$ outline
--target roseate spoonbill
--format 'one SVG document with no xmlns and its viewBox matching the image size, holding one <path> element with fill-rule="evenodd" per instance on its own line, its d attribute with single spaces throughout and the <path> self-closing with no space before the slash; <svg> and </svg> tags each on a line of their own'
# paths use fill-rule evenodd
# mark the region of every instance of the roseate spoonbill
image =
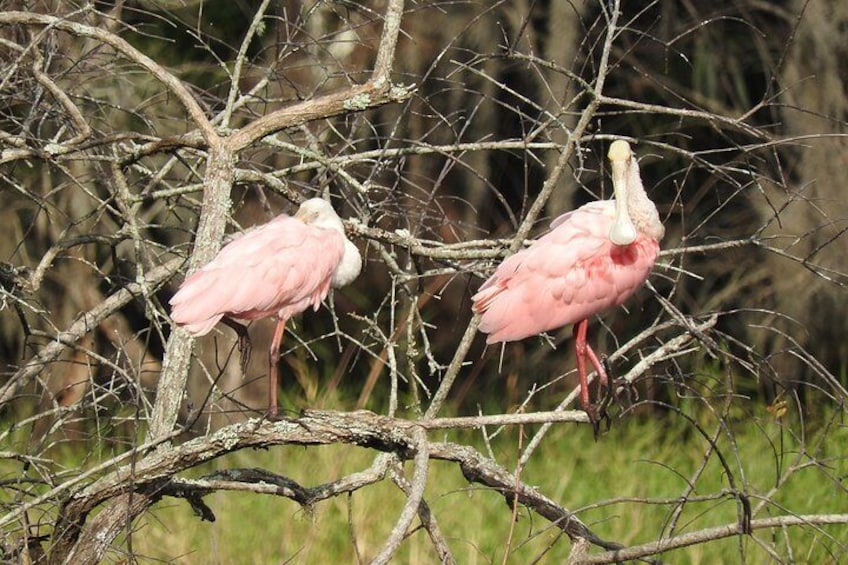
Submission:
<svg viewBox="0 0 848 565">
<path fill-rule="evenodd" d="M 232 240 L 206 265 L 186 278 L 178 291 L 171 299 L 172 319 L 195 336 L 205 335 L 222 319 L 239 333 L 241 339 L 246 339 L 245 328 L 231 319 L 253 320 L 276 316 L 277 323 L 269 351 L 269 418 L 276 419 L 278 415 L 277 392 L 279 351 L 287 320 L 312 306 L 316 311 L 327 295 L 330 287 L 339 288 L 352 282 L 361 273 L 362 261 L 358 249 L 345 236 L 343 223 L 328 201 L 314 197 L 302 203 L 293 217 L 283 214 L 266 224 L 249 230 Z"/>
<path fill-rule="evenodd" d="M 611 144 L 608 154 L 611 164 L 614 200 L 595 201 L 560 216 L 552 222 L 550 231 L 527 248 L 507 258 L 472 298 L 474 312 L 482 314 L 479 330 L 488 334 L 487 344 L 517 340 L 573 323 L 581 404 L 594 424 L 600 415 L 590 402 L 586 374 L 586 358 L 592 363 L 602 385 L 608 387 L 607 376 L 593 349 L 586 342 L 588 318 L 604 309 L 621 304 L 646 280 L 657 258 L 664 229 L 655 206 L 647 196 L 642 183 L 636 159 L 627 141 L 617 140 Z"/>
</svg>

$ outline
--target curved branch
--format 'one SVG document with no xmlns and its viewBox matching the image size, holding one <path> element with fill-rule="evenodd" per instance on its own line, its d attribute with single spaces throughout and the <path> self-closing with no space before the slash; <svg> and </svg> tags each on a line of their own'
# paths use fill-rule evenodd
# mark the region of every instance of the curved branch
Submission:
<svg viewBox="0 0 848 565">
<path fill-rule="evenodd" d="M 343 114 L 362 111 L 390 103 L 403 101 L 412 95 L 412 90 L 407 88 L 393 87 L 387 82 L 369 81 L 363 85 L 347 88 L 341 91 L 310 99 L 276 111 L 255 120 L 237 131 L 226 140 L 232 151 L 240 151 L 264 137 L 284 129 L 304 124 L 317 119 L 324 119 Z"/>
<path fill-rule="evenodd" d="M 344 493 L 349 493 L 384 479 L 393 456 L 387 453 L 381 453 L 369 468 L 364 471 L 350 474 L 338 480 L 312 487 L 305 487 L 291 479 L 262 469 L 230 469 L 214 472 L 199 479 L 172 478 L 163 488 L 169 496 L 185 496 L 191 494 L 203 496 L 214 491 L 245 491 L 260 494 L 271 494 L 288 498 L 305 507 L 310 507 L 316 503 Z"/>
<path fill-rule="evenodd" d="M 583 565 L 614 563 L 643 558 L 671 550 L 715 540 L 745 534 L 739 523 L 732 523 L 727 525 L 709 528 L 650 543 L 579 558 L 572 562 Z M 790 526 L 848 524 L 848 514 L 827 514 L 823 515 L 788 515 L 752 520 L 750 524 L 751 530 L 778 528 L 784 528 Z"/>
<path fill-rule="evenodd" d="M 8 402 L 14 398 L 18 391 L 43 370 L 47 364 L 57 359 L 69 345 L 74 344 L 96 327 L 101 322 L 123 307 L 142 293 L 142 284 L 130 283 L 110 296 L 104 301 L 93 308 L 79 315 L 66 330 L 58 334 L 53 341 L 44 347 L 0 387 L 0 410 Z M 143 284 L 153 291 L 175 274 L 184 261 L 182 258 L 176 258 L 148 272 Z"/>
<path fill-rule="evenodd" d="M 220 139 L 201 107 L 186 87 L 180 80 L 149 57 L 118 36 L 106 30 L 48 15 L 26 12 L 10 11 L 0 13 L 0 24 L 14 24 L 43 26 L 60 30 L 79 36 L 94 39 L 112 47 L 129 59 L 143 67 L 172 92 L 185 108 L 200 131 L 207 144 L 211 146 L 217 145 Z"/>
<path fill-rule="evenodd" d="M 160 498 L 175 474 L 234 451 L 249 448 L 265 448 L 276 445 L 312 445 L 343 444 L 356 445 L 394 454 L 403 459 L 416 459 L 417 477 L 426 477 L 426 471 L 421 471 L 425 458 L 434 458 L 458 463 L 467 479 L 494 488 L 510 501 L 517 494 L 519 502 L 551 521 L 573 538 L 584 538 L 605 549 L 613 549 L 621 546 L 601 539 L 573 514 L 531 487 L 516 481 L 514 475 L 472 448 L 450 443 L 427 443 L 424 427 L 415 421 L 386 417 L 364 410 L 351 413 L 328 411 L 311 411 L 296 419 L 277 422 L 251 420 L 227 426 L 208 436 L 197 438 L 166 450 L 161 449 L 121 467 L 70 496 L 62 506 L 56 535 L 64 548 L 73 546 L 76 539 L 92 538 L 93 530 L 104 525 L 93 522 L 83 529 L 87 515 L 102 503 L 121 501 L 134 492 L 146 498 L 148 505 L 137 506 L 134 499 L 133 512 L 141 513 Z M 414 492 L 427 482 L 423 479 L 413 481 L 413 491 L 408 502 L 412 516 L 418 513 L 421 500 Z M 110 505 L 97 516 L 107 512 L 117 519 L 112 512 L 116 505 Z M 119 517 L 124 524 L 138 514 Z M 403 520 L 408 528 L 407 515 L 404 511 Z M 103 534 L 114 532 L 111 528 Z"/>
<path fill-rule="evenodd" d="M 237 152 L 266 136 L 286 128 L 304 124 L 315 119 L 323 119 L 352 112 L 362 111 L 389 103 L 400 102 L 410 97 L 413 89 L 392 86 L 389 76 L 393 62 L 404 6 L 404 0 L 391 0 L 387 7 L 374 71 L 370 80 L 363 85 L 347 88 L 341 91 L 310 99 L 276 111 L 257 119 L 234 133 L 228 140 L 229 147 Z"/>
<path fill-rule="evenodd" d="M 426 501 L 422 500 L 418 509 L 418 514 L 420 522 L 427 532 L 436 551 L 441 565 L 453 565 L 456 561 L 453 556 L 435 517 L 432 513 Z M 392 481 L 409 497 L 412 487 L 401 473 L 392 470 L 390 474 Z"/>
<path fill-rule="evenodd" d="M 414 474 L 411 487 L 406 502 L 396 523 L 378 555 L 372 560 L 373 564 L 380 565 L 388 563 L 404 539 L 413 520 L 418 514 L 423 498 L 429 467 L 429 455 L 427 438 L 424 430 L 418 428 L 411 431 L 417 452 L 414 458 Z"/>
</svg>

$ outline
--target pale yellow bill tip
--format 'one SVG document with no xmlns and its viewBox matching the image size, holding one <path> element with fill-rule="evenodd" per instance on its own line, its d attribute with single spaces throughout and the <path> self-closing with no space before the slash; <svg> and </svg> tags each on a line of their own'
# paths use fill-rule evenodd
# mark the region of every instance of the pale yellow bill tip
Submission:
<svg viewBox="0 0 848 565">
<path fill-rule="evenodd" d="M 631 157 L 632 153 L 629 142 L 623 140 L 615 140 L 610 146 L 608 153 L 608 158 L 612 161 L 623 161 L 627 160 Z"/>
</svg>

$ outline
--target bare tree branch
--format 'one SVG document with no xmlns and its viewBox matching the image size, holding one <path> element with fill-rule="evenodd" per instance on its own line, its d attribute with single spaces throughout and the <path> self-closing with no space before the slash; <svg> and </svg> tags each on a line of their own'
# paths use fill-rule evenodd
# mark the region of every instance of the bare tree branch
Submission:
<svg viewBox="0 0 848 565">
<path fill-rule="evenodd" d="M 51 362 L 55 360 L 68 348 L 94 329 L 101 322 L 142 294 L 142 284 L 155 290 L 173 276 L 183 262 L 180 258 L 176 258 L 163 265 L 148 272 L 144 283 L 130 283 L 110 296 L 91 310 L 80 314 L 68 328 L 55 336 L 54 340 L 43 348 L 0 387 L 0 407 L 11 401 L 20 389 L 25 386 Z"/>
<path fill-rule="evenodd" d="M 195 125 L 200 131 L 206 143 L 210 145 L 216 144 L 218 137 L 204 111 L 182 82 L 152 59 L 132 46 L 120 37 L 104 29 L 89 26 L 61 18 L 36 13 L 8 11 L 0 13 L 0 25 L 19 24 L 40 26 L 57 29 L 83 37 L 95 39 L 112 47 L 130 60 L 139 64 L 171 91 L 186 109 Z"/>
<path fill-rule="evenodd" d="M 578 558 L 573 563 L 584 565 L 592 564 L 615 563 L 628 560 L 639 559 L 663 553 L 670 550 L 733 536 L 740 536 L 745 535 L 738 523 L 725 525 L 701 530 L 646 544 Z M 769 518 L 752 520 L 750 526 L 753 531 L 764 529 L 779 529 L 794 526 L 811 526 L 834 524 L 848 524 L 848 514 L 815 514 L 796 516 L 777 516 Z"/>
<path fill-rule="evenodd" d="M 472 551 L 487 561 L 652 562 L 673 548 L 684 557 L 709 552 L 726 561 L 832 559 L 845 551 L 840 431 L 845 415 L 848 317 L 840 291 L 848 284 L 841 243 L 848 234 L 848 210 L 839 194 L 846 108 L 840 64 L 848 55 L 848 14 L 832 1 L 789 0 L 777 8 L 755 0 L 698 4 L 599 2 L 406 3 L 401 0 L 232 3 L 213 11 L 158 2 L 85 4 L 34 0 L 22 11 L 0 11 L 0 211 L 0 359 L 0 437 L 6 478 L 0 512 L 2 561 L 95 563 L 105 560 L 172 559 L 189 548 L 200 558 L 232 559 L 224 530 L 216 547 L 203 547 L 209 521 L 225 522 L 241 494 L 289 499 L 316 517 L 313 527 L 346 547 L 288 538 L 281 558 L 388 562 L 415 555 L 449 564 Z M 605 146 L 619 138 L 633 141 L 648 194 L 657 205 L 666 231 L 660 262 L 643 290 L 591 322 L 591 338 L 613 386 L 599 397 L 611 428 L 589 430 L 586 412 L 571 410 L 577 394 L 569 327 L 487 349 L 468 301 L 498 261 L 533 243 L 553 217 L 610 194 Z M 196 271 L 217 253 L 223 242 L 315 195 L 332 201 L 366 263 L 358 281 L 288 327 L 280 390 L 290 419 L 274 423 L 255 418 L 266 403 L 266 358 L 238 355 L 243 344 L 219 327 L 196 341 L 166 315 L 177 271 Z M 258 319 L 247 328 L 254 353 L 266 348 L 270 325 Z M 165 529 L 183 533 L 165 548 L 149 541 Z M 328 446 L 291 459 L 286 446 Z M 348 513 L 339 520 L 325 509 L 346 498 Z M 188 504 L 196 516 L 185 518 L 162 498 Z M 478 512 L 485 512 L 485 528 L 464 529 Z M 404 499 L 385 506 L 384 488 Z"/>
</svg>

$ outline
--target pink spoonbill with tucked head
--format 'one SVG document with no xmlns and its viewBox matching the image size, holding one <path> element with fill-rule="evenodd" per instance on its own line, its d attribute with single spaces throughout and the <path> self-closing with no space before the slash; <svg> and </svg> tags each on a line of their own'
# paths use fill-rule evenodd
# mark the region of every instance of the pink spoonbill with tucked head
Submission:
<svg viewBox="0 0 848 565">
<path fill-rule="evenodd" d="M 594 424 L 600 416 L 589 400 L 586 370 L 587 357 L 598 374 L 601 384 L 608 387 L 607 376 L 596 354 L 586 341 L 588 318 L 604 309 L 621 304 L 642 285 L 649 275 L 659 253 L 659 243 L 665 233 L 655 205 L 647 196 L 642 183 L 636 159 L 627 141 L 617 140 L 611 144 L 608 154 L 611 164 L 614 200 L 592 202 L 559 217 L 552 222 L 550 231 L 527 248 L 507 258 L 472 298 L 474 311 L 481 314 L 480 331 L 488 334 L 487 344 L 518 340 L 573 323 L 581 404 Z"/>
<path fill-rule="evenodd" d="M 222 248 L 212 261 L 186 278 L 178 291 L 170 300 L 173 320 L 195 336 L 205 335 L 222 319 L 237 330 L 243 339 L 246 335 L 244 328 L 232 320 L 254 320 L 275 316 L 277 323 L 269 353 L 269 418 L 276 419 L 278 415 L 277 390 L 279 352 L 287 320 L 311 307 L 316 311 L 332 287 L 337 288 L 350 284 L 361 272 L 362 262 L 358 249 L 345 236 L 343 223 L 328 202 L 317 197 L 302 203 L 294 216 L 281 215 L 265 225 L 246 231 Z"/>
</svg>

